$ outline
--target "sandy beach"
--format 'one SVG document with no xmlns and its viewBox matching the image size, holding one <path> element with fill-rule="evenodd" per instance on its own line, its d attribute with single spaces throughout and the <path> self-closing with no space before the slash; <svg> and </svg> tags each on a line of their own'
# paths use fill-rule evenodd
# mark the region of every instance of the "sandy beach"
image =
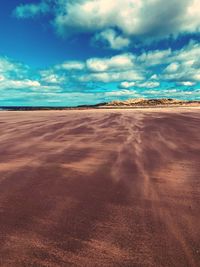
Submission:
<svg viewBox="0 0 200 267">
<path fill-rule="evenodd" d="M 200 267 L 200 108 L 169 108 L 153 109 L 122 110 L 40 111 L 0 112 L 0 266 L 57 267 L 63 266 L 92 267 L 113 267 L 117 266 L 130 267 Z"/>
</svg>

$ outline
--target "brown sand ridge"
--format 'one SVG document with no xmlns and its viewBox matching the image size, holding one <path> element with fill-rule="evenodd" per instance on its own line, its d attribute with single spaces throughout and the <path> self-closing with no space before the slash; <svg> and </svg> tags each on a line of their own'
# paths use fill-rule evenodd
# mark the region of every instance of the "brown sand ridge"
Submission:
<svg viewBox="0 0 200 267">
<path fill-rule="evenodd" d="M 0 112 L 0 266 L 40 266 L 52 267 L 65 266 L 109 267 L 113 266 L 134 267 L 169 267 L 200 266 L 200 109 L 192 108 L 171 109 L 121 110 L 111 110 L 8 112 Z"/>
<path fill-rule="evenodd" d="M 122 101 L 116 100 L 105 104 L 106 107 L 154 107 L 158 106 L 162 107 L 179 106 L 177 107 L 184 106 L 200 106 L 200 101 L 190 101 L 174 99 L 169 98 L 155 99 L 154 99 L 134 98 L 132 99 L 130 99 Z"/>
</svg>

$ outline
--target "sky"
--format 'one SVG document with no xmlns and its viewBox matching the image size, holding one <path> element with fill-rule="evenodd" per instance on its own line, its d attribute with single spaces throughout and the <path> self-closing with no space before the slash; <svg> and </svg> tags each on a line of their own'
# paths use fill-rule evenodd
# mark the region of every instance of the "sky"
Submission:
<svg viewBox="0 0 200 267">
<path fill-rule="evenodd" d="M 200 0 L 194 0 L 67 0 L 1 0 L 0 17 L 0 106 L 72 106 L 105 102 L 116 100 L 124 100 L 130 98 L 172 98 L 188 100 L 200 100 Z"/>
</svg>

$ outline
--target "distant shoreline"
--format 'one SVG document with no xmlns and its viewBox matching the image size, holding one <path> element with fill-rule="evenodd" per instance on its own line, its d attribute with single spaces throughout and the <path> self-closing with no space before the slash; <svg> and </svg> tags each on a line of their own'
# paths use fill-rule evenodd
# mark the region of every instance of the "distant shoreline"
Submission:
<svg viewBox="0 0 200 267">
<path fill-rule="evenodd" d="M 59 110 L 77 110 L 98 109 L 129 109 L 150 108 L 163 108 L 190 107 L 200 107 L 200 101 L 188 101 L 173 99 L 127 99 L 129 100 L 121 101 L 117 101 L 101 103 L 93 105 L 87 105 L 71 106 L 63 106 L 59 107 L 59 106 L 55 107 L 51 106 L 0 106 L 0 111 L 38 111 Z"/>
</svg>

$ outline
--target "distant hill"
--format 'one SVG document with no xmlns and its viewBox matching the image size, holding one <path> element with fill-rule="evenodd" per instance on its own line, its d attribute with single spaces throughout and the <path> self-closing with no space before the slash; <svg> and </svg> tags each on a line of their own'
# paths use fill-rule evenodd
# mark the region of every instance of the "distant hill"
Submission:
<svg viewBox="0 0 200 267">
<path fill-rule="evenodd" d="M 161 106 L 183 106 L 188 105 L 186 106 L 200 105 L 200 101 L 188 101 L 173 99 L 145 99 L 141 98 L 139 99 L 130 99 L 123 101 L 114 101 L 104 104 L 104 106 L 109 107 L 144 107 Z"/>
</svg>

